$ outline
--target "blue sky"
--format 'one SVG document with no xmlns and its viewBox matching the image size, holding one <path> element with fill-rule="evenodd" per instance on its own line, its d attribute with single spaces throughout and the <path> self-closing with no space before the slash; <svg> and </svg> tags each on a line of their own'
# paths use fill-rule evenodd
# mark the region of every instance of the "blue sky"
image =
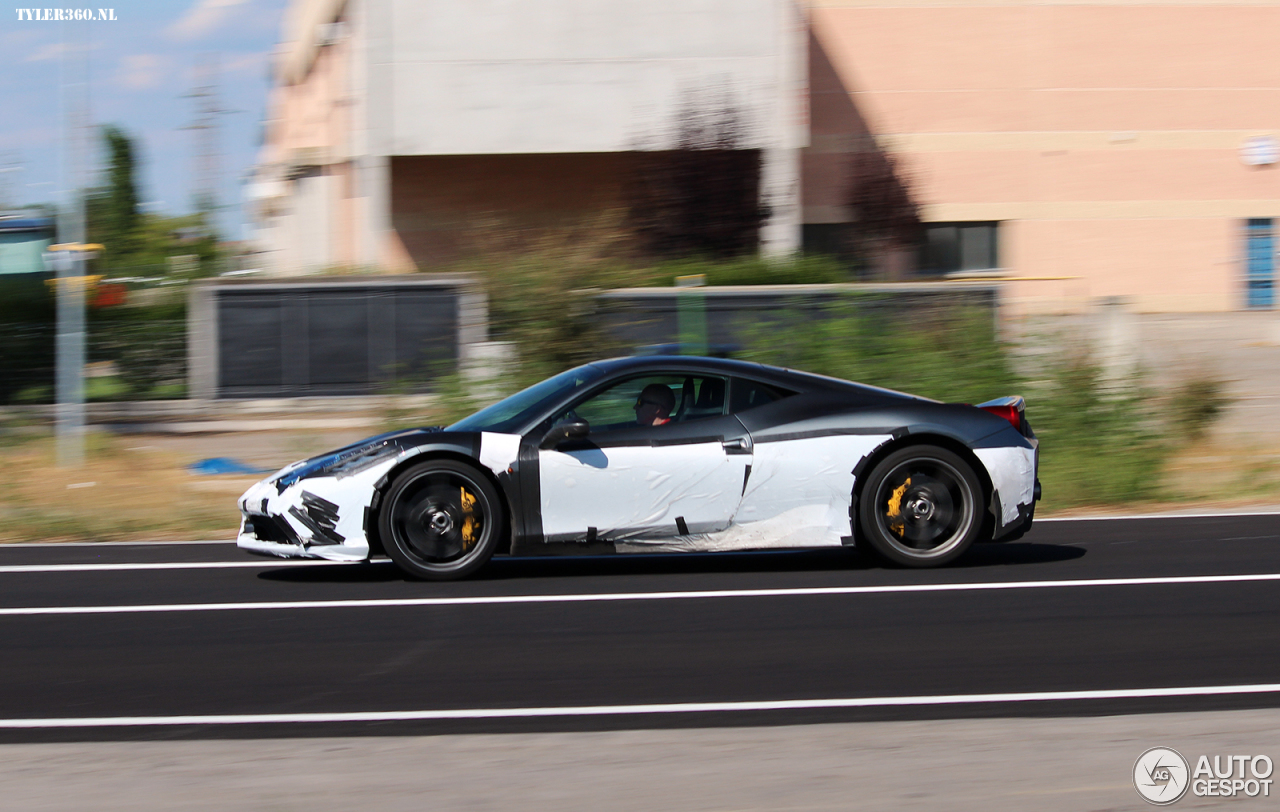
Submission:
<svg viewBox="0 0 1280 812">
<path fill-rule="evenodd" d="M 0 169 L 21 170 L 0 172 L 0 188 L 21 204 L 62 200 L 63 123 L 60 65 L 64 42 L 84 42 L 88 31 L 93 123 L 116 125 L 134 137 L 141 151 L 140 198 L 168 215 L 190 212 L 195 178 L 195 131 L 183 129 L 196 118 L 196 100 L 184 97 L 195 85 L 196 66 L 204 55 L 218 54 L 221 107 L 234 112 L 221 116 L 222 203 L 239 202 L 239 179 L 255 160 L 267 98 L 269 57 L 278 41 L 286 0 L 93 0 L 92 8 L 113 8 L 116 20 L 81 23 L 18 19 L 17 10 L 33 0 L 17 0 L 0 15 Z M 243 236 L 231 224 L 242 218 L 231 211 L 223 222 L 230 238 Z M 42 6 L 88 7 L 90 3 L 46 3 Z"/>
</svg>

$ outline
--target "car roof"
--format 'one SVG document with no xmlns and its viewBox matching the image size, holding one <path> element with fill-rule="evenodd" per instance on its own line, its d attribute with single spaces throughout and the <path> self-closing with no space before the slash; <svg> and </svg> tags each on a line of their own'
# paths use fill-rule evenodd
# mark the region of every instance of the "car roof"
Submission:
<svg viewBox="0 0 1280 812">
<path fill-rule="evenodd" d="M 610 375 L 630 371 L 641 372 L 654 369 L 725 374 L 745 377 L 799 391 L 837 391 L 851 388 L 904 398 L 923 399 L 906 393 L 801 371 L 741 360 L 683 355 L 653 355 L 615 358 L 595 362 L 591 364 Z"/>
</svg>

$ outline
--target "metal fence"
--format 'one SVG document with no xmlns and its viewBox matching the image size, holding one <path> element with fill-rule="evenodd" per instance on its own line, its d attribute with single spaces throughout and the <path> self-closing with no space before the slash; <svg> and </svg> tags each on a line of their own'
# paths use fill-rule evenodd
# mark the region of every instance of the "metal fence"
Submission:
<svg viewBox="0 0 1280 812">
<path fill-rule="evenodd" d="M 86 390 L 88 398 L 100 400 L 139 400 L 185 396 L 187 372 L 186 321 L 179 319 L 139 319 L 90 321 L 86 336 L 86 354 L 89 365 Z M 0 323 L 0 405 L 53 402 L 55 395 L 55 359 L 56 325 L 48 321 Z"/>
<path fill-rule="evenodd" d="M 305 279 L 284 281 L 211 282 L 194 285 L 188 309 L 191 395 L 206 398 L 328 396 L 428 390 L 434 377 L 455 370 L 462 345 L 485 340 L 484 298 L 468 277 L 418 277 Z"/>
<path fill-rule="evenodd" d="M 631 348 L 677 344 L 705 344 L 728 351 L 759 339 L 760 331 L 770 326 L 827 318 L 840 304 L 868 312 L 879 311 L 926 319 L 930 313 L 971 308 L 996 314 L 1000 289 L 994 284 L 944 282 L 931 284 L 846 284 L 719 287 L 616 289 L 600 293 L 601 313 L 605 328 L 621 345 Z"/>
</svg>

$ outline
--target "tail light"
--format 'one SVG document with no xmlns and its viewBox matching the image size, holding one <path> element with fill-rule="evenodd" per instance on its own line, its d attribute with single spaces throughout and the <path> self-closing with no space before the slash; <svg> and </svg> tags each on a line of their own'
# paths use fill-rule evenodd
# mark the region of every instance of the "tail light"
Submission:
<svg viewBox="0 0 1280 812">
<path fill-rule="evenodd" d="M 977 407 L 1002 418 L 1009 422 L 1019 432 L 1025 434 L 1025 400 L 1020 396 L 1011 396 L 993 400 L 977 405 Z"/>
</svg>

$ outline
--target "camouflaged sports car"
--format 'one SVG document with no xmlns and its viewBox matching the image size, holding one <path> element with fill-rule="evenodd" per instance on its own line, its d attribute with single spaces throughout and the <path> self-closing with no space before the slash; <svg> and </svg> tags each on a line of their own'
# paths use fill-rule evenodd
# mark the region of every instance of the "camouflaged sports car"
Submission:
<svg viewBox="0 0 1280 812">
<path fill-rule="evenodd" d="M 446 427 L 407 429 L 378 436 L 287 467 L 250 488 L 238 502 L 244 519 L 237 544 L 251 553 L 352 562 L 384 552 L 409 574 L 428 579 L 462 578 L 474 572 L 495 554 L 526 555 L 573 552 L 718 551 L 855 545 L 897 565 L 920 567 L 950 563 L 975 542 L 1012 540 L 1030 528 L 1040 491 L 1037 478 L 1038 444 L 1025 416 L 1023 398 L 1008 397 L 975 406 L 944 403 L 871 386 L 753 363 L 713 358 L 649 356 L 598 361 L 561 373 Z"/>
</svg>

